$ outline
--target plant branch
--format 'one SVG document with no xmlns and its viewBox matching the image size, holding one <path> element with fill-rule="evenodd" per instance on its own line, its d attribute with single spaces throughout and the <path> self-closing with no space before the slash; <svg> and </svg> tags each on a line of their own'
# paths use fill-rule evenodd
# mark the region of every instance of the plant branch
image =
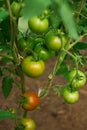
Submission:
<svg viewBox="0 0 87 130">
<path fill-rule="evenodd" d="M 1 57 L 9 58 L 8 59 L 13 61 L 13 57 L 8 55 L 2 54 L 0 54 Z"/>
<path fill-rule="evenodd" d="M 12 42 L 12 38 L 13 36 L 12 37 L 13 33 L 13 25 L 12 18 L 12 14 L 11 10 L 10 1 L 8 0 L 6 0 L 7 5 L 10 16 L 10 24 L 11 30 L 10 28 L 11 32 L 11 40 Z"/>
<path fill-rule="evenodd" d="M 77 17 L 77 21 L 78 19 L 80 14 L 82 10 L 83 6 L 85 2 L 85 0 L 82 0 L 80 5 Z"/>
<path fill-rule="evenodd" d="M 59 56 L 57 58 L 56 62 L 52 71 L 49 75 L 48 77 L 48 81 L 45 89 L 41 94 L 40 97 L 42 97 L 46 96 L 46 92 L 50 91 L 49 90 L 52 86 L 52 84 L 56 74 L 56 72 L 60 67 L 60 66 L 62 63 L 67 53 L 68 52 L 64 52 L 62 48 L 61 49 Z M 65 49 L 68 50 L 69 49 L 69 45 L 71 40 L 70 38 L 67 44 L 66 43 Z"/>
<path fill-rule="evenodd" d="M 69 50 L 81 40 L 83 40 L 81 39 L 85 37 L 83 36 L 87 36 L 87 33 L 84 34 L 77 39 L 76 41 L 71 44 L 68 50 Z"/>
</svg>

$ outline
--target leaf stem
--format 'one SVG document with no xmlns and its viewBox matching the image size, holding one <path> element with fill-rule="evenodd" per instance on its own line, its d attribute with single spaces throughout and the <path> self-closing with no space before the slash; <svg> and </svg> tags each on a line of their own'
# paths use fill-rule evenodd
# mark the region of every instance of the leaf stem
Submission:
<svg viewBox="0 0 87 130">
<path fill-rule="evenodd" d="M 69 49 L 67 50 L 69 50 L 81 40 L 83 39 L 81 38 L 85 38 L 83 37 L 87 36 L 87 33 L 83 34 L 83 35 L 78 38 L 80 39 L 78 39 L 70 45 Z"/>
<path fill-rule="evenodd" d="M 79 18 L 79 16 L 82 10 L 83 6 L 85 2 L 85 0 L 82 0 L 80 5 L 79 10 L 77 16 L 77 21 Z"/>
<path fill-rule="evenodd" d="M 10 27 L 11 33 L 10 40 L 12 47 L 12 54 L 14 58 L 15 63 L 18 64 L 19 64 L 19 59 L 20 61 L 19 57 L 20 59 L 18 51 L 16 44 L 17 31 L 17 27 L 16 23 L 18 20 L 14 17 L 13 17 L 11 9 L 10 0 L 6 0 L 7 5 L 10 16 Z"/>
</svg>

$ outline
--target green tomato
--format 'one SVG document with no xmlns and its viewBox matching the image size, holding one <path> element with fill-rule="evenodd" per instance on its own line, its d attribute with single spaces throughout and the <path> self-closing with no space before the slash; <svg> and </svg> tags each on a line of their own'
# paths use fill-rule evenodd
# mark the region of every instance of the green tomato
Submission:
<svg viewBox="0 0 87 130">
<path fill-rule="evenodd" d="M 37 54 L 39 58 L 40 59 L 44 61 L 48 60 L 49 59 L 51 55 L 50 56 L 50 51 L 49 51 L 45 48 L 41 46 L 36 45 L 35 49 L 34 49 Z"/>
<path fill-rule="evenodd" d="M 69 78 L 68 76 L 69 81 L 74 88 L 78 89 L 83 87 L 84 85 L 85 87 L 86 81 L 86 76 L 82 71 L 74 69 L 75 70 L 72 70 L 69 74 Z"/>
<path fill-rule="evenodd" d="M 48 32 L 45 39 L 46 41 L 46 46 L 51 50 L 57 51 L 61 49 L 62 45 L 62 43 L 64 47 L 66 43 L 66 39 L 64 35 L 61 35 L 61 37 L 55 34 L 54 33 L 52 30 Z"/>
<path fill-rule="evenodd" d="M 21 51 L 22 49 L 22 51 L 26 48 L 27 44 L 27 41 L 22 38 L 20 40 L 19 38 L 18 45 Z"/>
<path fill-rule="evenodd" d="M 23 118 L 21 121 L 21 125 L 25 126 L 24 127 L 24 129 L 22 130 L 36 130 L 36 125 L 34 121 L 35 120 L 33 120 L 30 118 Z"/>
<path fill-rule="evenodd" d="M 42 48 L 39 53 L 40 60 L 41 58 L 44 62 L 45 61 L 49 59 L 51 55 L 50 56 L 50 52 L 47 52 L 49 51 L 44 48 Z"/>
<path fill-rule="evenodd" d="M 70 88 L 66 88 L 68 87 L 64 88 L 62 95 L 65 101 L 70 104 L 76 103 L 79 99 L 79 92 L 75 90 L 72 90 L 71 92 Z"/>
<path fill-rule="evenodd" d="M 41 60 L 35 61 L 35 59 L 31 56 L 29 56 L 25 58 L 22 62 L 22 69 L 25 74 L 30 77 L 35 78 L 40 76 L 44 73 L 45 69 L 45 65 L 43 61 Z"/>
<path fill-rule="evenodd" d="M 21 51 L 24 51 L 26 49 L 28 52 L 29 54 L 29 50 L 31 53 L 32 48 L 33 50 L 34 44 L 34 43 L 28 39 L 25 40 L 24 38 L 20 38 L 18 41 L 18 46 Z"/>
<path fill-rule="evenodd" d="M 48 19 L 44 18 L 45 19 L 40 19 L 40 18 L 36 16 L 34 17 L 30 19 L 29 19 L 28 23 L 29 27 L 31 30 L 33 32 L 37 34 L 41 34 L 46 32 L 49 26 L 49 22 Z"/>
<path fill-rule="evenodd" d="M 21 4 L 19 2 L 15 2 L 15 0 L 11 5 L 11 10 L 13 15 L 16 16 L 21 16 L 22 15 L 21 8 Z"/>
</svg>

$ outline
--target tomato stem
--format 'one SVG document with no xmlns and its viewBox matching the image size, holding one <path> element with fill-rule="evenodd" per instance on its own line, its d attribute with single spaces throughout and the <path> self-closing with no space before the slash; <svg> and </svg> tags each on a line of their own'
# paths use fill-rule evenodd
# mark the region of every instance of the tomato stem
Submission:
<svg viewBox="0 0 87 130">
<path fill-rule="evenodd" d="M 81 36 L 74 42 L 70 45 L 68 50 L 69 50 L 74 46 L 81 40 L 83 39 L 81 38 L 85 38 L 83 37 L 87 36 L 87 32 L 85 33 Z"/>
<path fill-rule="evenodd" d="M 45 89 L 40 96 L 40 97 L 44 97 L 46 95 L 45 92 L 49 91 L 52 86 L 52 84 L 56 74 L 56 72 L 60 67 L 60 66 L 64 60 L 65 57 L 67 53 L 62 50 L 64 49 L 61 49 L 60 53 L 56 60 L 56 62 L 52 71 L 49 75 L 48 77 L 48 81 Z M 65 49 L 68 50 L 69 48 L 69 44 L 70 46 L 71 39 L 68 39 L 68 43 L 65 45 Z"/>
<path fill-rule="evenodd" d="M 82 0 L 78 11 L 77 20 L 78 20 L 80 15 L 85 2 L 85 0 Z"/>
</svg>

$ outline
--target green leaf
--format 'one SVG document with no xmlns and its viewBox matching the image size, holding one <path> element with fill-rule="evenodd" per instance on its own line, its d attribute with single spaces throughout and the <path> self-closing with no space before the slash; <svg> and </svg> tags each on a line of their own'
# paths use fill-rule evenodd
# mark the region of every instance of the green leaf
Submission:
<svg viewBox="0 0 87 130">
<path fill-rule="evenodd" d="M 11 34 L 10 23 L 10 16 L 8 16 L 1 22 L 0 23 L 0 28 L 3 38 L 5 42 L 2 44 L 7 44 L 8 41 L 9 43 Z M 1 41 L 1 40 L 0 39 L 0 41 Z"/>
<path fill-rule="evenodd" d="M 4 69 L 15 75 L 17 75 L 16 70 L 12 68 L 9 66 L 5 66 Z"/>
<path fill-rule="evenodd" d="M 63 75 L 65 80 L 67 80 L 69 71 L 70 71 L 70 69 L 69 64 L 68 66 L 65 62 L 61 62 L 63 63 L 61 64 L 59 69 L 56 71 L 56 75 Z"/>
<path fill-rule="evenodd" d="M 12 61 L 10 59 L 6 57 L 2 57 L 1 61 L 3 65 L 5 65 L 10 62 Z"/>
<path fill-rule="evenodd" d="M 60 66 L 60 68 L 56 71 L 56 75 L 58 75 L 66 73 L 66 71 L 70 70 L 69 69 L 69 67 L 64 61 Z"/>
<path fill-rule="evenodd" d="M 0 52 L 10 50 L 10 47 L 6 45 L 0 45 Z"/>
<path fill-rule="evenodd" d="M 87 43 L 83 43 L 79 42 L 74 46 L 77 50 L 78 49 L 82 50 L 87 49 Z"/>
<path fill-rule="evenodd" d="M 2 120 L 10 118 L 16 118 L 16 114 L 15 113 L 7 112 L 9 111 L 0 110 L 0 120 Z"/>
<path fill-rule="evenodd" d="M 7 98 L 8 97 L 10 93 L 12 88 L 13 80 L 11 77 L 7 76 L 3 78 L 2 85 L 2 91 L 5 98 Z"/>
<path fill-rule="evenodd" d="M 58 6 L 57 11 L 60 15 L 65 26 L 68 31 L 72 37 L 72 38 L 77 39 L 78 39 L 78 35 L 75 23 L 71 9 L 68 4 L 67 1 L 63 0 L 59 1 L 61 0 L 55 0 L 55 2 L 56 2 Z"/>
<path fill-rule="evenodd" d="M 26 19 L 23 17 L 22 17 L 19 19 L 18 26 L 19 31 L 23 33 L 27 31 L 28 27 L 28 19 L 26 17 Z"/>
<path fill-rule="evenodd" d="M 53 12 L 50 17 L 51 25 L 52 23 L 53 28 L 57 28 L 60 24 L 61 22 L 61 18 L 54 12 Z"/>
<path fill-rule="evenodd" d="M 2 9 L 0 9 L 0 21 L 1 21 L 8 16 L 8 12 L 6 10 Z"/>
<path fill-rule="evenodd" d="M 41 11 L 45 9 L 50 3 L 50 0 L 46 0 L 46 2 L 43 0 L 35 0 L 37 1 L 33 0 L 25 0 L 25 5 L 23 13 L 24 17 L 29 18 L 30 18 L 36 15 L 40 15 Z"/>
</svg>

